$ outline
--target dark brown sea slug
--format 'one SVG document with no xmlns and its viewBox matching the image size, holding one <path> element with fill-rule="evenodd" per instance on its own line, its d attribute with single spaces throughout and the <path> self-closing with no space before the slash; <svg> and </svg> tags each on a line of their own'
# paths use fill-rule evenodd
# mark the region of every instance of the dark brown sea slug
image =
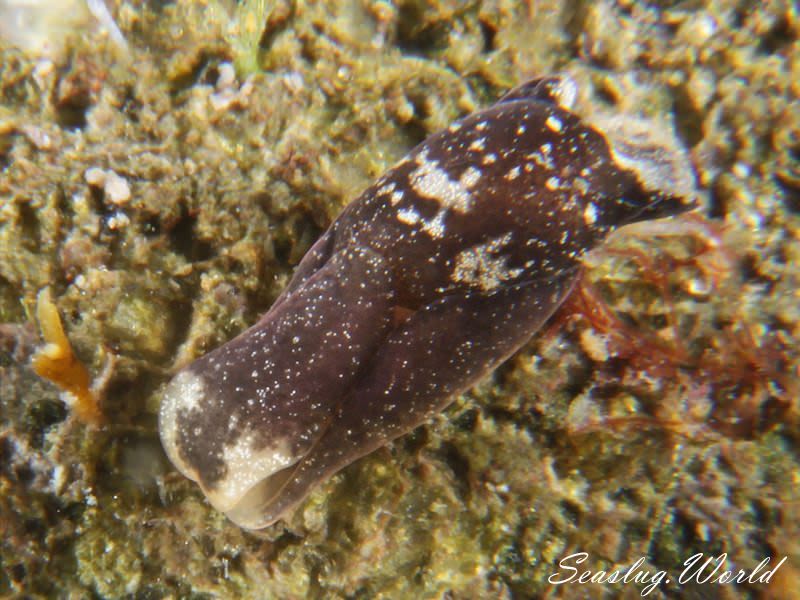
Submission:
<svg viewBox="0 0 800 600">
<path fill-rule="evenodd" d="M 614 229 L 632 222 L 671 216 L 691 208 L 692 177 L 685 157 L 635 119 L 581 119 L 570 111 L 578 89 L 568 77 L 553 77 L 526 82 L 487 108 L 470 115 L 426 139 L 350 204 L 304 257 L 287 289 L 255 326 L 181 370 L 163 391 L 159 431 L 168 456 L 181 472 L 198 483 L 212 504 L 241 526 L 255 530 L 270 525 L 295 506 L 318 484 L 346 465 L 422 423 L 506 359 L 540 328 L 566 297 L 575 282 L 582 257 Z"/>
</svg>

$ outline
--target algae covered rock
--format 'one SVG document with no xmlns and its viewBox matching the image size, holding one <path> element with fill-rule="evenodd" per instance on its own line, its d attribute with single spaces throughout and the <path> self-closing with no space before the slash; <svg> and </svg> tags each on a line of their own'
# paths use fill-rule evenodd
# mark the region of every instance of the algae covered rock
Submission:
<svg viewBox="0 0 800 600">
<path fill-rule="evenodd" d="M 798 14 L 790 1 L 628 2 L 190 2 L 104 3 L 127 44 L 124 51 L 96 18 L 71 25 L 59 51 L 44 56 L 0 39 L 0 595 L 55 597 L 439 597 L 638 596 L 642 589 L 632 584 L 549 585 L 562 557 L 584 550 L 588 570 L 623 568 L 644 557 L 641 569 L 678 576 L 691 554 L 728 555 L 731 567 L 753 570 L 764 557 L 788 558 L 768 585 L 660 584 L 650 596 L 794 597 L 800 565 L 797 477 L 800 220 L 798 213 L 797 107 L 800 55 Z M 158 390 L 179 367 L 244 331 L 277 299 L 299 261 L 347 202 L 427 135 L 499 97 L 520 80 L 563 71 L 579 82 L 582 115 L 616 113 L 667 121 L 676 130 L 701 185 L 700 216 L 616 237 L 584 262 L 582 279 L 567 305 L 535 340 L 428 424 L 343 470 L 313 493 L 293 516 L 255 537 L 228 523 L 169 465 L 157 439 Z M 48 286 L 71 348 L 97 387 L 104 424 L 87 428 L 62 400 L 60 389 L 35 375 L 30 360 L 42 343 L 36 320 L 36 297 Z"/>
</svg>

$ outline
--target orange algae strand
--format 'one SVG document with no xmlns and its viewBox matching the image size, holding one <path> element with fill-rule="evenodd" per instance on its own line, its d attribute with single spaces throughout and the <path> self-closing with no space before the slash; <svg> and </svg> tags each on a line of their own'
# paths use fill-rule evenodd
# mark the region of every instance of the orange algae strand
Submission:
<svg viewBox="0 0 800 600">
<path fill-rule="evenodd" d="M 98 398 L 91 386 L 91 377 L 85 366 L 75 355 L 64 331 L 61 319 L 56 306 L 51 299 L 49 288 L 43 288 L 37 296 L 36 316 L 45 344 L 35 354 L 32 359 L 32 367 L 39 376 L 50 381 L 73 397 L 74 401 L 71 407 L 78 418 L 86 424 L 97 425 L 102 422 L 102 414 L 99 407 Z"/>
</svg>

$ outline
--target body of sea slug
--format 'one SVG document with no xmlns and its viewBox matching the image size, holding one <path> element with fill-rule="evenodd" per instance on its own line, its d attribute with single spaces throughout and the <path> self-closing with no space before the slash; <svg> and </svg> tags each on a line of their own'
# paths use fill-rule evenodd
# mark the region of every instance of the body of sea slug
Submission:
<svg viewBox="0 0 800 600">
<path fill-rule="evenodd" d="M 576 280 L 581 257 L 617 227 L 631 222 L 677 214 L 691 207 L 691 176 L 682 154 L 651 139 L 643 127 L 612 123 L 607 136 L 569 111 L 577 91 L 570 78 L 554 77 L 527 82 L 485 109 L 428 138 L 349 205 L 303 259 L 285 292 L 252 328 L 181 370 L 164 390 L 160 414 L 160 432 L 167 454 L 180 471 L 199 484 L 212 504 L 244 528 L 259 529 L 274 522 L 303 499 L 314 486 L 349 463 L 424 422 L 523 345 L 561 304 Z"/>
</svg>

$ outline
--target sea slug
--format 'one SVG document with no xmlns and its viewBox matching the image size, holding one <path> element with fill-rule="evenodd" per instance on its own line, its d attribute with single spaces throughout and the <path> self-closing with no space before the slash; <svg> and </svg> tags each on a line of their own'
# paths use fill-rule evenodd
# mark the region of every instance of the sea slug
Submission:
<svg viewBox="0 0 800 600">
<path fill-rule="evenodd" d="M 212 504 L 243 528 L 258 529 L 272 524 L 300 502 L 319 483 L 353 461 L 419 425 L 501 363 L 529 339 L 562 303 L 576 281 L 582 256 L 615 229 L 632 222 L 675 215 L 693 207 L 693 179 L 685 155 L 644 121 L 619 117 L 582 119 L 571 111 L 578 89 L 570 77 L 556 76 L 525 82 L 491 105 L 430 136 L 350 203 L 301 261 L 290 284 L 266 314 L 250 329 L 181 370 L 164 389 L 160 413 L 160 434 L 168 456 L 181 472 L 198 483 Z"/>
</svg>

